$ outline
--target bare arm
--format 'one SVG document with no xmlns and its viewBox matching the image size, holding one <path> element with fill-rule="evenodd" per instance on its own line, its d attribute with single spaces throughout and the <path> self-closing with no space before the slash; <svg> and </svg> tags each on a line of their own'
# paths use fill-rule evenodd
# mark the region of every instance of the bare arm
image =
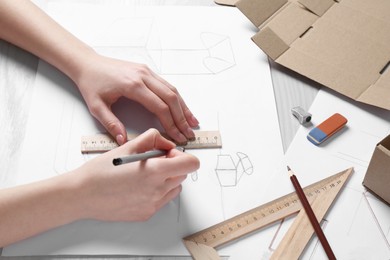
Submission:
<svg viewBox="0 0 390 260">
<path fill-rule="evenodd" d="M 0 248 L 15 242 L 55 227 L 69 223 L 77 219 L 83 215 L 83 209 L 78 205 L 76 205 L 77 199 L 77 192 L 79 184 L 72 177 L 73 173 L 69 173 L 55 178 L 31 184 L 0 190 Z"/>
<path fill-rule="evenodd" d="M 48 230 L 80 219 L 95 219 L 107 221 L 145 221 L 168 202 L 177 196 L 181 190 L 181 184 L 185 179 L 188 173 L 195 171 L 199 166 L 199 161 L 194 157 L 174 149 L 175 145 L 161 136 L 157 130 L 149 130 L 137 138 L 88 162 L 76 170 L 44 181 L 12 188 L 0 190 L 0 248 Z M 170 150 L 167 156 L 116 166 L 111 163 L 113 158 L 135 153 L 139 153 L 154 149 Z"/>
<path fill-rule="evenodd" d="M 0 38 L 10 42 L 36 55 L 56 67 L 73 80 L 78 87 L 90 111 L 116 140 L 120 145 L 126 141 L 126 133 L 125 128 L 118 118 L 111 112 L 111 105 L 121 97 L 125 97 L 139 102 L 158 117 L 162 125 L 170 137 L 179 142 L 184 142 L 195 137 L 191 127 L 195 127 L 199 124 L 176 89 L 171 85 L 144 65 L 110 58 L 99 55 L 90 47 L 85 44 L 68 32 L 37 7 L 30 0 L 0 0 Z"/>
<path fill-rule="evenodd" d="M 87 65 L 88 57 L 95 55 L 94 50 L 69 33 L 65 30 L 37 7 L 30 1 L 26 0 L 2 0 L 0 4 L 0 38 L 12 43 L 32 53 L 53 65 L 59 69 L 72 79 L 77 79 L 82 68 Z"/>
</svg>

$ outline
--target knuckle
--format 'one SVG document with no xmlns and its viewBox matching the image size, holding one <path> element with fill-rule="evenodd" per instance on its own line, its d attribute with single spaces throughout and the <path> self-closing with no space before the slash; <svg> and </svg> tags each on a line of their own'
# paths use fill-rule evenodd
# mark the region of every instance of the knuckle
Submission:
<svg viewBox="0 0 390 260">
<path fill-rule="evenodd" d="M 97 117 L 98 113 L 101 108 L 101 105 L 98 104 L 94 102 L 91 104 L 89 104 L 89 109 L 91 113 L 94 117 Z"/>
<path fill-rule="evenodd" d="M 187 106 L 184 106 L 183 111 L 184 114 L 188 116 L 192 116 L 192 112 L 190 110 Z"/>
<path fill-rule="evenodd" d="M 138 89 L 142 87 L 144 85 L 142 77 L 141 78 L 138 74 L 136 77 L 135 75 L 132 79 L 132 83 L 133 87 Z"/>
<path fill-rule="evenodd" d="M 112 133 L 117 127 L 117 121 L 107 121 L 109 122 L 105 122 L 104 125 L 109 132 Z"/>
<path fill-rule="evenodd" d="M 147 65 L 143 64 L 140 64 L 137 69 L 137 73 L 143 76 L 149 75 L 150 74 L 150 70 Z"/>
<path fill-rule="evenodd" d="M 146 132 L 145 130 L 144 136 L 147 138 L 152 138 L 154 141 L 160 134 L 160 133 L 157 129 L 153 128 L 149 128 Z"/>
<path fill-rule="evenodd" d="M 178 91 L 176 87 L 172 86 L 170 86 L 170 88 L 177 96 L 179 92 Z"/>
<path fill-rule="evenodd" d="M 155 128 L 150 128 L 148 131 L 149 134 L 153 136 L 156 136 L 160 134 L 158 130 Z"/>
<path fill-rule="evenodd" d="M 159 105 L 158 106 L 157 114 L 162 115 L 160 116 L 170 113 L 170 110 L 167 104 L 163 103 Z"/>
<path fill-rule="evenodd" d="M 167 132 L 170 136 L 175 137 L 179 136 L 181 133 L 178 128 L 177 128 L 175 124 L 170 124 L 166 129 Z"/>
<path fill-rule="evenodd" d="M 185 129 L 189 127 L 188 124 L 188 123 L 185 117 L 183 116 L 181 116 L 178 122 L 178 126 Z"/>
<path fill-rule="evenodd" d="M 176 93 L 172 91 L 170 91 L 165 95 L 167 95 L 166 98 L 169 104 L 176 103 L 178 102 L 178 97 Z"/>
</svg>

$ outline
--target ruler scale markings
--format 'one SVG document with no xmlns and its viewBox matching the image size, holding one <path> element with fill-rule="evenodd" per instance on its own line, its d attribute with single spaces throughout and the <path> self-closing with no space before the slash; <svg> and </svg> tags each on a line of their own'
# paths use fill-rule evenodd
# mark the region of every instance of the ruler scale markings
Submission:
<svg viewBox="0 0 390 260">
<path fill-rule="evenodd" d="M 196 247 L 202 243 L 201 248 L 208 251 L 215 250 L 214 248 L 253 232 L 284 218 L 296 213 L 303 208 L 295 192 L 293 192 L 267 203 L 238 215 L 222 222 L 183 238 L 184 243 L 194 259 L 201 259 L 203 251 Z M 316 198 L 327 199 L 329 206 L 325 209 L 321 209 L 321 214 L 328 209 L 338 193 L 348 178 L 352 173 L 352 168 L 350 168 L 306 187 L 304 191 L 310 203 L 316 200 Z M 300 218 L 306 215 L 299 213 Z M 304 230 L 309 235 L 310 231 Z M 293 232 L 300 232 L 298 229 Z M 305 220 L 301 220 L 302 224 Z M 329 194 L 328 199 L 326 194 Z M 297 254 L 296 250 L 294 253 Z"/>
<path fill-rule="evenodd" d="M 119 146 L 116 142 L 110 135 L 106 134 L 97 134 L 89 136 L 81 136 L 81 153 L 92 152 L 105 152 L 113 149 Z M 195 141 L 190 141 L 185 145 L 185 149 L 220 148 L 222 147 L 222 143 L 220 133 L 219 131 L 205 131 L 195 130 Z M 138 134 L 128 133 L 128 140 L 132 140 L 138 136 Z"/>
</svg>

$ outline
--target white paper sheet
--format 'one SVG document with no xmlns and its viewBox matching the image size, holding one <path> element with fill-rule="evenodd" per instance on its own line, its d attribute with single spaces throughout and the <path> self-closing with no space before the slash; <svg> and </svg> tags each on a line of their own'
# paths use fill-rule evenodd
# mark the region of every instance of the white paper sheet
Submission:
<svg viewBox="0 0 390 260">
<path fill-rule="evenodd" d="M 72 223 L 7 247 L 3 251 L 3 255 L 90 254 L 177 255 L 189 255 L 182 243 L 181 238 L 267 201 L 264 194 L 273 175 L 278 169 L 283 152 L 271 79 L 267 59 L 251 41 L 250 37 L 253 33 L 247 25 L 247 21 L 237 9 L 218 7 L 147 7 L 139 8 L 120 6 L 53 4 L 48 7 L 49 13 L 69 30 L 92 46 L 99 52 L 115 57 L 144 63 L 154 69 L 177 88 L 192 111 L 200 121 L 201 130 L 220 130 L 224 148 L 218 149 L 187 151 L 197 156 L 201 162 L 200 169 L 184 182 L 182 194 L 145 223 L 109 223 L 91 220 Z M 15 184 L 26 183 L 54 176 L 79 166 L 90 157 L 80 153 L 80 136 L 102 132 L 103 128 L 92 118 L 72 82 L 48 64 L 41 62 L 38 71 L 22 157 Z M 151 127 L 162 129 L 155 117 L 138 104 L 121 99 L 113 108 L 130 132 L 141 132 Z M 269 244 L 261 243 L 264 236 L 268 239 L 272 232 L 266 230 L 220 250 L 220 254 L 229 255 L 234 259 L 245 259 L 262 256 Z"/>
<path fill-rule="evenodd" d="M 390 112 L 370 106 L 361 104 L 338 94 L 333 91 L 324 89 L 319 92 L 309 111 L 313 115 L 312 124 L 300 127 L 286 154 L 285 164 L 290 166 L 296 174 L 302 186 L 305 186 L 351 167 L 355 170 L 351 177 L 324 219 L 322 225 L 325 234 L 338 260 L 339 259 L 390 259 L 390 253 L 390 208 L 364 189 L 362 183 L 373 152 L 377 143 L 390 133 Z M 345 116 L 348 120 L 346 127 L 337 134 L 326 141 L 318 147 L 309 142 L 306 137 L 309 131 L 336 112 Z M 282 188 L 268 194 L 272 197 L 276 197 L 287 190 L 293 191 L 292 185 L 287 175 L 285 168 L 275 176 L 272 186 L 277 185 Z M 302 259 L 327 259 L 321 245 L 315 235 L 306 249 Z M 286 231 L 291 223 L 283 223 L 287 226 Z M 283 236 L 282 232 L 279 236 Z"/>
</svg>

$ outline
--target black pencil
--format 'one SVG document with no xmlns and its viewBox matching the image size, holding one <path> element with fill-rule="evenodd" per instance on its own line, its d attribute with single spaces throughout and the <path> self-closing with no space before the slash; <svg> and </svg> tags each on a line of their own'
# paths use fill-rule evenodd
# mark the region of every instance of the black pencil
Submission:
<svg viewBox="0 0 390 260">
<path fill-rule="evenodd" d="M 329 244 L 313 211 L 295 175 L 292 171 L 289 166 L 287 166 L 288 172 L 290 176 L 291 181 L 294 187 L 304 209 L 313 227 L 316 234 L 326 253 L 328 258 L 332 260 L 336 258 Z"/>
</svg>

